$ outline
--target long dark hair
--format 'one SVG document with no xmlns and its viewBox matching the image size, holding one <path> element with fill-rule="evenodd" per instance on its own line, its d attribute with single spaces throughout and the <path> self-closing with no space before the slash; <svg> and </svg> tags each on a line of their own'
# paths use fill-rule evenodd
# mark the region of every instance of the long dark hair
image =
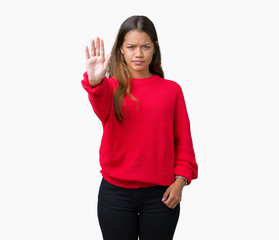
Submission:
<svg viewBox="0 0 279 240">
<path fill-rule="evenodd" d="M 151 62 L 149 66 L 149 70 L 152 74 L 156 74 L 163 78 L 164 78 L 164 73 L 161 66 L 161 55 L 156 30 L 154 25 L 148 17 L 139 15 L 135 15 L 126 19 L 121 25 L 117 36 L 111 52 L 111 59 L 108 70 L 109 77 L 114 77 L 118 82 L 118 86 L 115 91 L 113 97 L 113 102 L 116 116 L 118 120 L 122 120 L 124 116 L 123 112 L 121 107 L 123 99 L 126 93 L 127 93 L 129 97 L 138 103 L 138 100 L 132 95 L 130 91 L 132 84 L 132 76 L 128 68 L 120 49 L 123 44 L 125 36 L 128 32 L 132 30 L 136 30 L 147 33 L 151 39 L 154 45 L 155 51 Z"/>
</svg>

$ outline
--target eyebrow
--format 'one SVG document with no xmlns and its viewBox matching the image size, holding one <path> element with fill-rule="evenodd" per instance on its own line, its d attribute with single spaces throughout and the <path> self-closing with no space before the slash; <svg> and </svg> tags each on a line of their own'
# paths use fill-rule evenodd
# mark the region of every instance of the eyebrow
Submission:
<svg viewBox="0 0 279 240">
<path fill-rule="evenodd" d="M 149 42 L 147 43 L 141 44 L 144 45 L 149 45 L 153 44 Z M 125 44 L 128 45 L 135 45 L 137 44 L 130 43 Z"/>
</svg>

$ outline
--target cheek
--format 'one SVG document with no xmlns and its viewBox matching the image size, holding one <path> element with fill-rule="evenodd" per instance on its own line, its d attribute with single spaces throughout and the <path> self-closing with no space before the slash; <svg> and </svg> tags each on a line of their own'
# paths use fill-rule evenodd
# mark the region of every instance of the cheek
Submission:
<svg viewBox="0 0 279 240">
<path fill-rule="evenodd" d="M 124 56 L 125 60 L 127 60 L 131 59 L 132 55 L 131 52 L 126 51 L 125 53 L 124 51 Z"/>
<path fill-rule="evenodd" d="M 153 53 L 150 53 L 146 56 L 147 58 L 151 63 L 153 57 Z"/>
</svg>

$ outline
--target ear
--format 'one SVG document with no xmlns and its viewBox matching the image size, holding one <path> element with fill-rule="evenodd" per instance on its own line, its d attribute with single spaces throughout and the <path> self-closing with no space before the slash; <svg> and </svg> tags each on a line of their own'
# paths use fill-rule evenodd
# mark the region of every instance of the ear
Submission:
<svg viewBox="0 0 279 240">
<path fill-rule="evenodd" d="M 121 45 L 120 50 L 121 54 L 125 54 L 123 52 L 123 47 Z"/>
</svg>

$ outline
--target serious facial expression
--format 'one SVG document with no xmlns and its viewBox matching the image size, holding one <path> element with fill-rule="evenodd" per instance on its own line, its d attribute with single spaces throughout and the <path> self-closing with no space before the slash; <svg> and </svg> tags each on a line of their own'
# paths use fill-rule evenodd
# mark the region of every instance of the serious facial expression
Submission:
<svg viewBox="0 0 279 240">
<path fill-rule="evenodd" d="M 148 77 L 152 74 L 149 71 L 149 66 L 152 60 L 155 50 L 154 45 L 150 37 L 147 33 L 136 30 L 130 30 L 125 36 L 123 44 L 120 49 L 122 54 L 123 54 L 129 70 L 134 78 L 143 78 Z"/>
</svg>

